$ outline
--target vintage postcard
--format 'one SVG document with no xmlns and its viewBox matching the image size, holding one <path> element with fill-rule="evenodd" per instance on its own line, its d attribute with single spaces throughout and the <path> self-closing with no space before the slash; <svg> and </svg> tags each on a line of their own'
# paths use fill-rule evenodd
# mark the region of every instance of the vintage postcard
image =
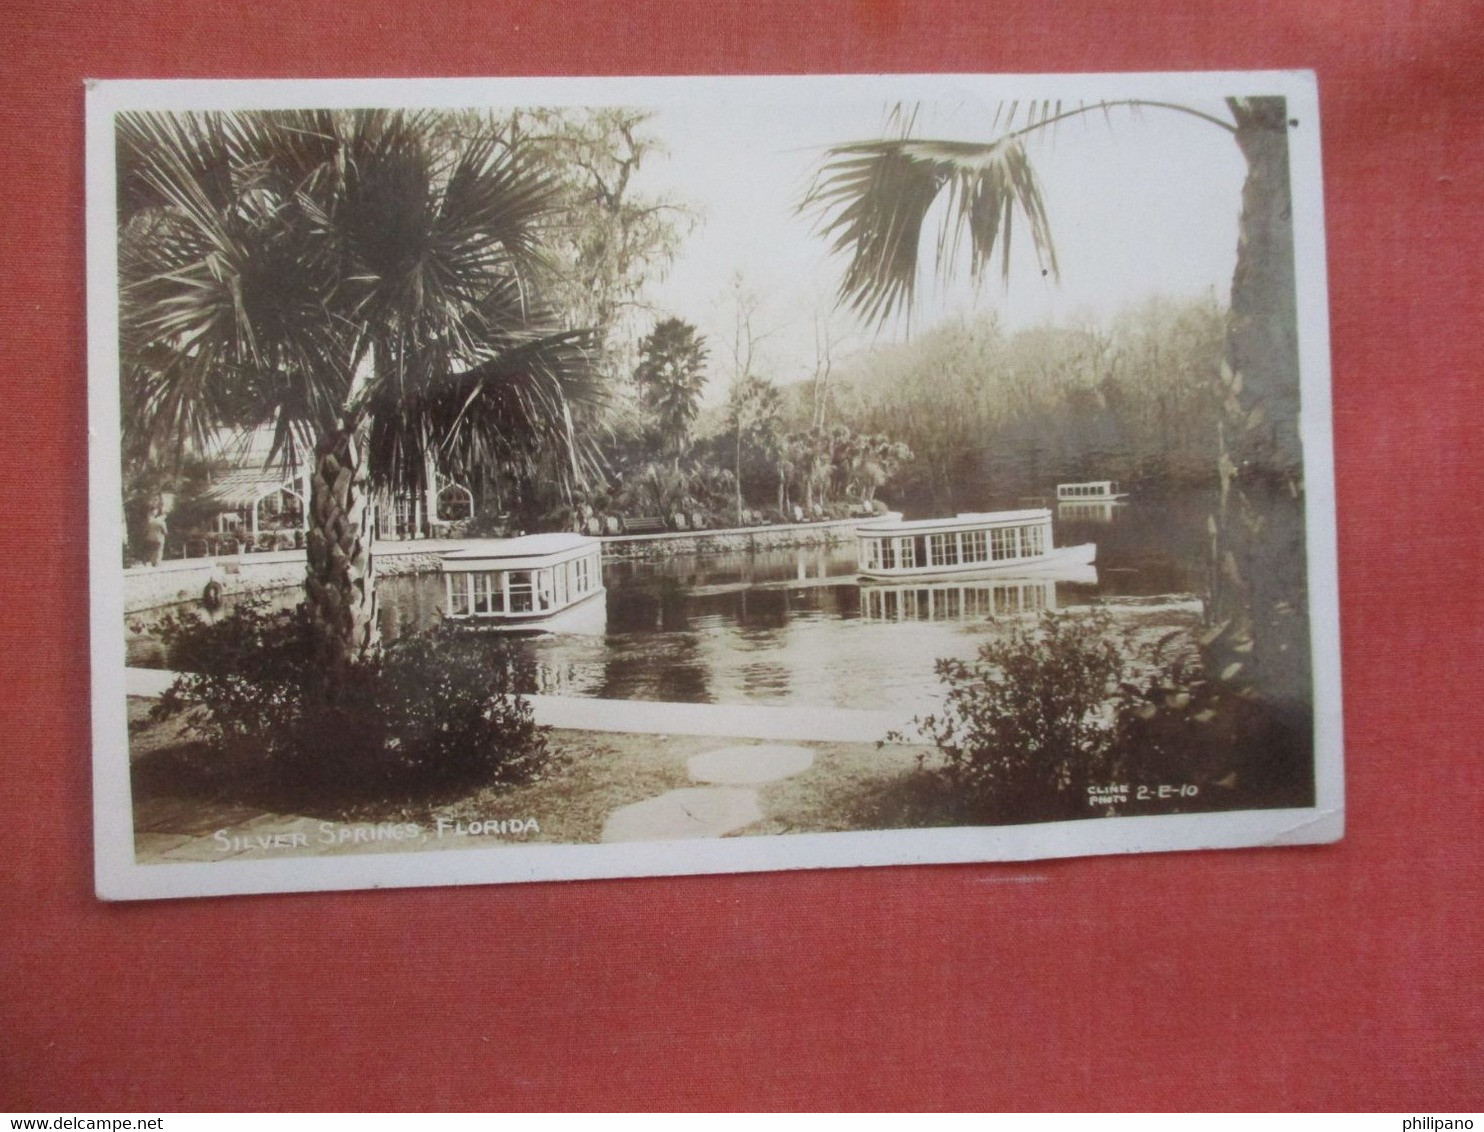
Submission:
<svg viewBox="0 0 1484 1132">
<path fill-rule="evenodd" d="M 1342 834 L 1341 711 L 1318 96 L 1309 73 L 96 83 L 87 95 L 92 614 L 97 892 L 105 899 L 1037 858 L 1332 841 Z"/>
</svg>

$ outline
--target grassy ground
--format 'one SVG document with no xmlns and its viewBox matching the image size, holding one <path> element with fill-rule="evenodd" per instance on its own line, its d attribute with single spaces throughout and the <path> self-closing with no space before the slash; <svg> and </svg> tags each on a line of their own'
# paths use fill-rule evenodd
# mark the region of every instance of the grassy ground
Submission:
<svg viewBox="0 0 1484 1132">
<path fill-rule="evenodd" d="M 607 817 L 621 807 L 696 784 L 687 773 L 687 760 L 695 755 L 757 740 L 559 730 L 548 735 L 553 760 L 539 779 L 516 785 L 474 789 L 456 798 L 434 802 L 315 806 L 300 799 L 291 812 L 307 817 L 338 822 L 414 822 L 427 828 L 438 823 L 536 819 L 540 831 L 520 840 L 565 844 L 598 843 Z M 919 763 L 936 757 L 926 749 L 892 745 L 806 742 L 815 759 L 808 771 L 758 788 L 764 819 L 738 832 L 740 836 L 872 830 L 947 823 L 947 815 L 935 818 L 928 795 L 920 787 Z M 147 720 L 149 700 L 129 700 L 136 811 L 157 832 L 170 825 L 210 826 L 210 821 L 177 822 L 172 815 L 188 813 L 193 801 L 205 815 L 214 810 L 234 819 L 251 810 L 284 813 L 291 809 L 246 767 L 214 766 L 177 720 L 156 724 Z"/>
</svg>

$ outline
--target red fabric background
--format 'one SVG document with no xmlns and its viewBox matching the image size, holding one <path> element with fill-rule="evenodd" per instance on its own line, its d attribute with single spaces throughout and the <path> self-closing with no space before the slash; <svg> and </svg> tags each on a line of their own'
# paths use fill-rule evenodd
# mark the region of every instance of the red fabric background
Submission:
<svg viewBox="0 0 1484 1132">
<path fill-rule="evenodd" d="M 1484 6 L 1466 1 L 1427 3 L 1159 2 L 557 3 L 259 1 L 238 11 L 210 3 L 6 3 L 0 10 L 0 519 L 7 534 L 0 640 L 0 1106 L 30 1110 L 375 1107 L 1379 1107 L 1423 1112 L 1478 1107 L 1481 1094 L 1480 638 L 1481 208 Z M 851 71 L 1051 71 L 1316 67 L 1321 83 L 1330 259 L 1350 834 L 1339 846 L 977 867 L 939 867 L 101 905 L 91 895 L 87 617 L 82 80 L 86 77 L 315 76 Z"/>
</svg>

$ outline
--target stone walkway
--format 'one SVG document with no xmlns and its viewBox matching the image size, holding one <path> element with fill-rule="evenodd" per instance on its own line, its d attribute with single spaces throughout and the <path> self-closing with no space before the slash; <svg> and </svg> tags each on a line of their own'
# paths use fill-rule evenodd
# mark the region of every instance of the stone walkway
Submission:
<svg viewBox="0 0 1484 1132">
<path fill-rule="evenodd" d="M 686 762 L 690 778 L 708 785 L 678 789 L 615 810 L 606 821 L 601 837 L 603 843 L 714 838 L 734 832 L 763 819 L 756 785 L 797 775 L 813 766 L 813 753 L 805 747 L 763 744 L 726 747 L 694 756 Z"/>
</svg>

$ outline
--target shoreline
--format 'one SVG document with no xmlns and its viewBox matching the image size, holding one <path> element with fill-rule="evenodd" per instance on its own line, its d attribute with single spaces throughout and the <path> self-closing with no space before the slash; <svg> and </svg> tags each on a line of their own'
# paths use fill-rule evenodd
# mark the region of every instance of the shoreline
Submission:
<svg viewBox="0 0 1484 1132">
<path fill-rule="evenodd" d="M 132 566 L 123 569 L 124 613 L 129 614 L 200 601 L 209 583 L 218 585 L 224 597 L 279 590 L 302 585 L 305 567 L 304 549 L 164 560 L 157 566 Z M 870 517 L 747 527 L 600 536 L 605 561 L 663 559 L 687 554 L 710 555 L 764 549 L 835 545 L 852 536 L 855 527 Z M 378 578 L 434 571 L 444 554 L 467 543 L 467 539 L 430 539 L 374 542 L 372 552 Z"/>
<path fill-rule="evenodd" d="M 531 703 L 537 724 L 561 730 L 635 734 L 823 742 L 828 741 L 884 743 L 889 732 L 906 733 L 912 727 L 913 715 L 898 711 L 785 705 L 693 703 L 527 694 L 521 697 Z M 154 699 L 161 697 L 177 675 L 168 669 L 125 668 L 124 691 L 129 698 Z"/>
</svg>

